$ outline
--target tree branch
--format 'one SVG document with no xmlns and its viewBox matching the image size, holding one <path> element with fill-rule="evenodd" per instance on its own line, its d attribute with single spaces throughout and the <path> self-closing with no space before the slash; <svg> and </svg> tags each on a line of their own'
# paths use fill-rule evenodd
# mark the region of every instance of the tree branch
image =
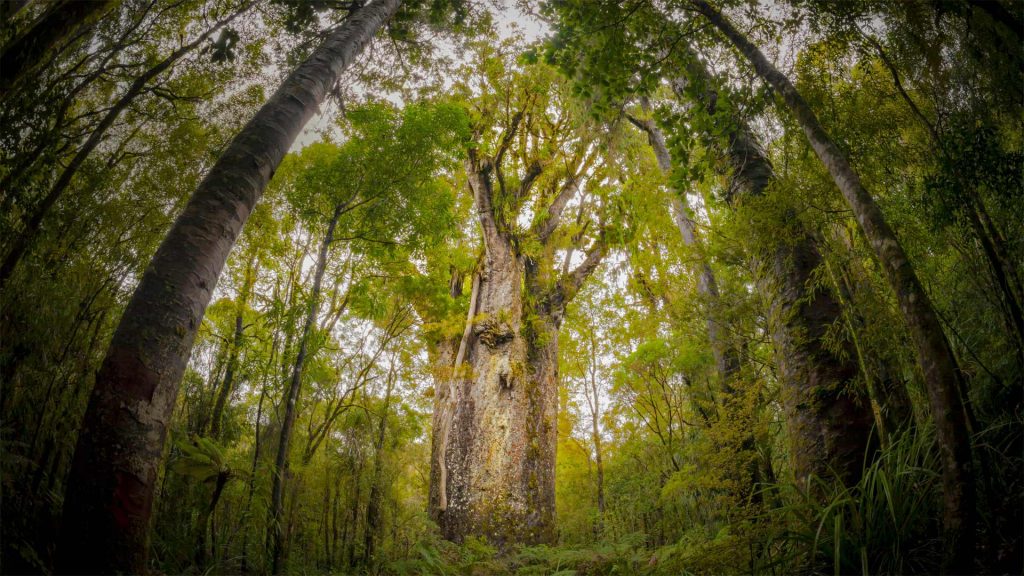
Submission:
<svg viewBox="0 0 1024 576">
<path fill-rule="evenodd" d="M 474 199 L 474 204 L 483 233 L 485 248 L 489 253 L 503 245 L 503 241 L 494 212 L 493 197 L 493 190 L 490 176 L 491 166 L 490 162 L 480 160 L 476 150 L 470 150 L 465 167 L 469 186 Z"/>
<path fill-rule="evenodd" d="M 587 251 L 583 262 L 568 274 L 562 277 L 558 284 L 559 304 L 563 306 L 569 302 L 576 295 L 583 283 L 596 269 L 606 255 L 607 251 L 607 244 L 605 240 L 605 232 L 603 228 L 597 238 Z"/>
<path fill-rule="evenodd" d="M 514 138 L 524 114 L 522 110 L 514 115 L 509 126 L 503 134 L 500 140 L 498 148 L 494 156 L 493 164 L 498 181 L 500 190 L 503 194 L 507 193 L 502 168 L 502 164 L 504 157 Z"/>
<path fill-rule="evenodd" d="M 565 183 L 548 208 L 548 216 L 536 225 L 534 232 L 541 242 L 545 243 L 559 226 L 564 209 L 572 199 L 579 191 L 579 180 L 593 165 L 597 156 L 596 146 L 576 170 L 571 172 Z"/>
</svg>

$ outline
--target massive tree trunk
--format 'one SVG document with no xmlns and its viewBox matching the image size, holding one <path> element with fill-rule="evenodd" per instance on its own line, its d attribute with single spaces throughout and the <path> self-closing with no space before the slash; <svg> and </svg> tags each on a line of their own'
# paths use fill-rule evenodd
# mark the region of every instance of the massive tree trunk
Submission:
<svg viewBox="0 0 1024 576">
<path fill-rule="evenodd" d="M 543 380 L 547 374 L 553 376 L 557 368 L 544 365 L 546 358 L 523 333 L 524 300 L 522 290 L 525 266 L 509 243 L 490 248 L 480 270 L 471 330 L 465 344 L 466 377 L 454 375 L 454 385 L 446 402 L 453 411 L 439 431 L 446 441 L 439 451 L 440 464 L 445 470 L 437 476 L 444 479 L 444 502 L 436 502 L 435 515 L 445 537 L 459 542 L 467 535 L 481 535 L 497 543 L 549 541 L 553 527 L 554 501 L 555 412 L 557 408 L 557 390 L 554 379 Z"/>
<path fill-rule="evenodd" d="M 831 175 L 852 210 L 869 244 L 873 249 L 894 292 L 916 348 L 918 362 L 922 371 L 937 435 L 943 468 L 945 571 L 951 573 L 969 573 L 973 571 L 975 514 L 975 490 L 970 434 L 963 401 L 960 395 L 961 373 L 937 315 L 902 246 L 877 205 L 842 152 L 831 139 L 809 106 L 790 81 L 770 63 L 764 55 L 717 10 L 703 0 L 691 0 L 691 4 L 709 20 L 749 61 L 757 72 L 779 95 L 796 118 L 815 152 Z"/>
<path fill-rule="evenodd" d="M 10 92 L 32 72 L 42 65 L 45 59 L 77 30 L 94 23 L 113 2 L 113 0 L 62 0 L 49 9 L 31 28 L 7 45 L 0 56 L 0 101 L 6 99 Z"/>
<path fill-rule="evenodd" d="M 823 260 L 813 236 L 802 230 L 794 230 L 795 240 L 776 241 L 768 253 L 762 282 L 771 296 L 771 308 L 775 323 L 772 338 L 779 353 L 778 364 L 783 386 L 782 394 L 792 443 L 792 463 L 797 480 L 804 483 L 810 474 L 825 478 L 835 476 L 849 487 L 859 480 L 866 451 L 871 449 L 874 418 L 869 396 L 859 380 L 859 368 L 852 342 L 842 342 L 842 352 L 837 352 L 825 342 L 828 331 L 842 318 L 842 310 L 834 292 L 826 287 L 815 287 L 813 275 Z"/>
<path fill-rule="evenodd" d="M 560 319 L 528 309 L 522 291 L 525 272 L 523 260 L 509 249 L 501 256 L 485 259 L 480 281 L 477 310 L 465 357 L 471 377 L 457 379 L 447 445 L 443 455 L 446 468 L 446 501 L 442 509 L 439 502 L 437 517 L 445 537 L 458 541 L 468 535 L 481 535 L 498 544 L 551 541 L 553 537 L 557 396 L 557 332 Z M 529 326 L 524 325 L 531 313 L 535 315 Z"/>
<path fill-rule="evenodd" d="M 558 334 L 565 306 L 604 256 L 604 245 L 599 243 L 580 266 L 551 285 L 554 270 L 553 247 L 536 259 L 519 253 L 515 239 L 493 205 L 492 180 L 498 161 L 478 158 L 474 150 L 465 166 L 484 236 L 485 256 L 475 277 L 466 332 L 456 354 L 450 388 L 439 386 L 432 468 L 431 512 L 446 538 L 461 542 L 467 535 L 481 536 L 496 544 L 553 542 L 554 538 L 555 492 L 554 479 L 557 438 L 558 382 Z M 571 178 L 546 224 L 530 232 L 544 245 L 557 225 L 562 209 L 575 190 L 575 178 Z"/>
<path fill-rule="evenodd" d="M 272 533 L 272 563 L 271 574 L 279 574 L 285 535 L 282 524 L 284 509 L 284 488 L 289 466 L 288 458 L 291 438 L 296 418 L 297 404 L 301 388 L 303 371 L 307 360 L 309 340 L 319 315 L 322 282 L 327 266 L 330 246 L 334 239 L 334 231 L 346 205 L 337 205 L 319 250 L 309 302 L 298 344 L 298 352 L 293 365 L 285 402 L 273 475 L 271 495 L 271 507 L 268 528 Z"/>
<path fill-rule="evenodd" d="M 122 317 L 100 371 L 82 425 L 68 483 L 56 570 L 67 573 L 146 572 L 149 524 L 156 480 L 169 420 L 197 330 L 224 263 L 242 227 L 284 155 L 342 73 L 400 5 L 400 0 L 378 0 L 358 10 L 297 68 L 226 149 L 191 198 L 147 268 Z"/>
<path fill-rule="evenodd" d="M 823 262 L 812 235 L 794 220 L 775 223 L 782 228 L 794 228 L 789 235 L 777 229 L 764 231 L 757 225 L 750 226 L 762 251 L 755 256 L 759 270 L 758 286 L 769 301 L 773 318 L 773 340 L 776 350 L 782 384 L 784 405 L 792 448 L 793 468 L 797 481 L 804 484 L 811 474 L 824 478 L 835 476 L 849 486 L 859 479 L 865 452 L 869 449 L 874 418 L 867 392 L 857 385 L 858 365 L 850 343 L 844 343 L 846 350 L 836 352 L 822 340 L 830 327 L 842 318 L 838 298 L 832 291 L 813 285 L 812 274 Z M 774 170 L 741 118 L 731 118 L 723 152 L 732 171 L 729 198 L 735 206 L 763 196 L 774 177 Z M 710 75 L 697 59 L 690 57 L 686 71 L 687 78 L 702 89 L 692 97 L 684 79 L 673 80 L 673 88 L 680 98 L 694 98 L 708 115 L 715 115 L 717 98 Z M 716 139 L 710 145 L 721 146 Z"/>
</svg>

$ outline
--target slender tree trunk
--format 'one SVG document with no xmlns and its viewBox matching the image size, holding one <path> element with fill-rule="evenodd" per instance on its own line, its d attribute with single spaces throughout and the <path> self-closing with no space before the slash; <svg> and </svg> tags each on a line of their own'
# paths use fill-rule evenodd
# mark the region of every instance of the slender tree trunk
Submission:
<svg viewBox="0 0 1024 576">
<path fill-rule="evenodd" d="M 217 384 L 220 380 L 225 366 L 228 352 L 229 344 L 222 342 L 218 347 L 214 366 L 209 375 L 208 380 L 209 394 L 205 388 L 201 388 L 198 393 L 199 398 L 195 401 L 196 405 L 191 413 L 192 433 L 202 436 L 208 430 L 211 407 L 211 399 L 217 388 Z"/>
<path fill-rule="evenodd" d="M 334 494 L 331 489 L 334 482 L 331 481 L 330 468 L 328 465 L 327 472 L 328 482 L 325 487 L 325 491 L 322 514 L 322 528 L 323 562 L 320 566 L 330 572 L 332 566 L 331 535 L 331 512 L 333 508 Z"/>
<path fill-rule="evenodd" d="M 740 369 L 740 358 L 735 346 L 731 345 L 726 336 L 724 327 L 719 317 L 720 304 L 717 281 L 708 262 L 702 258 L 698 283 L 698 293 L 705 298 L 710 309 L 707 315 L 707 330 L 718 373 L 724 390 L 731 391 L 731 381 Z M 685 245 L 691 249 L 700 250 L 700 243 L 695 223 L 690 214 L 690 209 L 686 202 L 686 192 L 682 190 L 674 190 L 675 194 L 671 208 L 672 215 Z M 639 128 L 646 132 L 660 169 L 666 176 L 670 176 L 673 169 L 671 156 L 662 133 L 652 119 L 639 120 L 631 119 Z"/>
<path fill-rule="evenodd" d="M 215 439 L 220 439 L 223 414 L 232 391 L 239 357 L 243 342 L 244 334 L 244 313 L 248 305 L 248 300 L 256 277 L 255 255 L 252 255 L 247 264 L 241 289 L 236 304 L 234 323 L 234 331 L 224 378 L 215 402 L 211 418 L 210 436 Z"/>
<path fill-rule="evenodd" d="M 1009 267 L 1005 265 L 997 250 L 997 245 L 983 225 L 978 211 L 974 205 L 964 206 L 964 212 L 980 244 L 992 275 L 999 290 L 1003 296 L 1002 300 L 1005 307 L 1003 313 L 1006 318 L 1008 330 L 1012 332 L 1017 346 L 1017 354 L 1024 368 L 1024 313 L 1010 282 Z"/>
<path fill-rule="evenodd" d="M 224 263 L 244 223 L 284 155 L 342 73 L 385 22 L 397 11 L 401 0 L 378 0 L 354 13 L 325 40 L 288 78 L 228 147 L 200 185 L 154 256 L 123 314 L 97 378 L 78 440 L 65 499 L 61 542 L 57 554 L 57 572 L 86 573 L 146 572 L 149 526 L 154 490 L 169 420 L 197 330 Z"/>
<path fill-rule="evenodd" d="M 195 560 L 197 568 L 201 570 L 205 568 L 211 555 L 208 549 L 207 542 L 207 534 L 210 529 L 210 522 L 229 477 L 229 473 L 221 472 L 217 477 L 215 483 L 214 488 L 209 505 L 200 511 L 200 515 L 197 524 L 197 533 L 195 545 Z"/>
<path fill-rule="evenodd" d="M 717 10 L 703 0 L 691 0 L 691 4 L 709 20 L 750 62 L 756 71 L 779 95 L 796 118 L 816 153 L 829 172 L 853 211 L 856 219 L 879 261 L 894 292 L 912 337 L 928 394 L 943 466 L 944 520 L 943 524 L 945 557 L 942 568 L 948 573 L 969 573 L 973 571 L 975 512 L 975 481 L 973 477 L 972 450 L 964 406 L 959 392 L 961 374 L 938 317 L 905 252 L 874 200 L 861 183 L 858 175 L 821 125 L 814 113 L 790 81 L 771 64 L 764 55 Z"/>
<path fill-rule="evenodd" d="M 255 491 L 257 469 L 261 450 L 260 430 L 263 411 L 263 405 L 266 394 L 266 387 L 261 388 L 257 411 L 254 434 L 254 452 L 249 477 L 245 508 L 242 515 L 243 519 L 247 520 L 250 516 L 252 503 Z M 243 537 L 241 549 L 241 571 L 244 575 L 249 573 L 248 558 L 248 539 L 249 531 L 248 527 L 243 527 Z"/>
<path fill-rule="evenodd" d="M 822 257 L 812 236 L 796 219 L 773 223 L 773 230 L 761 230 L 761 226 L 752 223 L 751 230 L 762 249 L 756 256 L 759 288 L 769 301 L 772 315 L 773 340 L 777 355 L 783 392 L 783 400 L 793 454 L 793 469 L 798 482 L 804 485 L 811 474 L 824 478 L 835 476 L 847 485 L 855 484 L 860 476 L 865 453 L 870 449 L 871 429 L 874 419 L 868 396 L 863 389 L 853 385 L 859 372 L 856 356 L 848 342 L 845 350 L 837 352 L 823 340 L 831 326 L 842 318 L 837 296 L 830 290 L 813 286 L 813 273 L 822 263 Z M 774 170 L 741 118 L 730 118 L 723 152 L 732 171 L 728 200 L 735 207 L 764 196 L 774 177 Z M 716 113 L 717 94 L 709 89 L 713 85 L 709 72 L 695 59 L 690 57 L 686 73 L 696 85 L 708 87 L 696 96 L 697 102 L 710 116 Z M 689 91 L 684 80 L 676 79 L 671 83 L 678 96 L 684 99 Z M 780 232 L 779 228 L 792 228 L 791 233 Z"/>
<path fill-rule="evenodd" d="M 74 176 L 101 141 L 113 124 L 128 107 L 145 89 L 150 82 L 172 66 L 176 62 L 204 43 L 210 36 L 233 20 L 245 10 L 240 10 L 221 20 L 189 44 L 183 46 L 138 77 L 108 111 L 63 171 L 49 191 L 36 206 L 22 231 L 15 236 L 12 245 L 0 266 L 0 291 L 4 288 L 9 278 L 25 253 L 30 248 L 39 232 L 43 220 L 70 184 Z M 99 4 L 91 0 L 78 0 L 82 4 Z"/>
<path fill-rule="evenodd" d="M 113 2 L 113 0 L 61 0 L 46 12 L 31 28 L 4 47 L 0 60 L 0 101 L 6 99 L 10 92 L 34 71 L 67 39 L 78 29 L 93 24 Z"/>
<path fill-rule="evenodd" d="M 291 436 L 296 418 L 296 407 L 301 388 L 301 380 L 308 352 L 309 340 L 318 317 L 322 282 L 327 265 L 330 246 L 334 239 L 335 228 L 345 206 L 339 204 L 335 209 L 319 251 L 309 305 L 298 344 L 298 351 L 293 367 L 285 403 L 285 410 L 280 432 L 278 449 L 274 468 L 271 498 L 270 528 L 273 532 L 272 567 L 272 574 L 279 574 L 281 569 L 280 561 L 285 542 L 281 523 L 284 510 L 284 486 L 288 468 L 288 457 Z"/>
<path fill-rule="evenodd" d="M 1004 314 L 1007 318 L 1008 329 L 1013 333 L 1017 343 L 1018 355 L 1024 363 L 1024 316 L 1019 295 L 1020 291 L 1011 285 L 1016 275 L 1015 267 L 1010 263 L 1000 245 L 998 232 L 991 227 L 984 209 L 984 205 L 975 182 L 957 173 L 954 179 L 963 197 L 968 199 L 961 207 L 962 211 L 961 215 L 966 218 L 979 241 L 999 290 L 1003 294 Z M 864 35 L 865 39 L 876 48 L 880 60 L 889 71 L 897 91 L 914 115 L 927 130 L 933 144 L 935 154 L 943 158 L 948 162 L 953 163 L 940 134 L 916 104 L 904 87 L 898 70 L 879 42 L 870 35 Z M 1002 9 L 995 0 L 971 2 L 982 7 L 987 6 Z"/>
<path fill-rule="evenodd" d="M 592 389 L 594 396 L 594 411 L 592 415 L 592 439 L 595 449 L 597 505 L 603 532 L 603 520 L 605 512 L 604 473 L 602 442 L 599 427 L 599 418 L 600 414 L 597 393 L 598 393 L 595 382 Z"/>
<path fill-rule="evenodd" d="M 394 382 L 394 376 L 393 371 L 388 378 L 387 388 L 383 406 L 383 412 L 379 423 L 377 436 L 374 446 L 374 466 L 372 474 L 366 514 L 366 530 L 364 536 L 364 564 L 371 567 L 375 561 L 375 551 L 376 537 L 380 527 L 381 513 L 380 508 L 382 496 L 381 478 L 383 471 L 383 452 L 386 435 L 387 418 L 390 407 L 391 398 Z"/>
<path fill-rule="evenodd" d="M 364 462 L 360 455 L 356 455 L 357 460 L 353 477 L 354 489 L 354 495 L 350 511 L 350 520 L 346 527 L 346 531 L 347 542 L 346 553 L 347 557 L 346 561 L 349 567 L 354 567 L 357 559 L 356 552 L 356 545 L 358 533 L 359 511 L 361 496 L 361 483 L 362 471 Z"/>
<path fill-rule="evenodd" d="M 837 274 L 826 264 L 840 299 L 840 305 L 845 311 L 845 317 L 857 355 L 863 377 L 868 384 L 868 389 L 876 406 L 876 421 L 879 437 L 884 447 L 901 432 L 913 426 L 913 408 L 905 383 L 899 376 L 898 366 L 880 350 L 873 348 L 865 348 L 860 335 L 870 323 L 863 315 L 854 300 L 854 294 L 872 289 L 863 282 L 856 282 L 848 266 L 842 266 Z"/>
</svg>

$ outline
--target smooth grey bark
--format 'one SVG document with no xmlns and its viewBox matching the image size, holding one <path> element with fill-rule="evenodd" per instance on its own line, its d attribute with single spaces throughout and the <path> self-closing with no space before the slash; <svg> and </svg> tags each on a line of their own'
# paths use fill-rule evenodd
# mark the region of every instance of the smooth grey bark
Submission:
<svg viewBox="0 0 1024 576">
<path fill-rule="evenodd" d="M 99 372 L 80 431 L 65 498 L 62 531 L 57 556 L 58 573 L 144 573 L 147 567 L 149 518 L 169 420 L 197 330 L 224 263 L 248 216 L 292 143 L 345 70 L 386 21 L 397 12 L 401 0 L 378 0 L 357 11 L 296 69 L 225 150 L 188 202 L 150 263 L 123 314 Z"/>
<path fill-rule="evenodd" d="M 969 573 L 973 571 L 976 514 L 971 439 L 963 401 L 960 395 L 962 376 L 939 319 L 901 244 L 846 157 L 827 133 L 810 107 L 787 77 L 777 70 L 758 49 L 717 10 L 704 0 L 690 0 L 691 4 L 717 28 L 753 66 L 758 75 L 776 91 L 798 122 L 815 152 L 831 175 L 850 207 L 865 237 L 875 253 L 896 298 L 913 340 L 928 395 L 943 466 L 944 519 L 943 524 L 945 555 L 942 568 L 948 573 Z"/>
<path fill-rule="evenodd" d="M 25 223 L 24 227 L 13 239 L 12 244 L 0 265 L 0 291 L 4 288 L 9 278 L 26 252 L 30 248 L 39 232 L 44 219 L 71 183 L 72 179 L 118 118 L 145 89 L 151 81 L 173 66 L 176 62 L 204 43 L 209 37 L 246 11 L 247 7 L 220 20 L 193 41 L 179 48 L 135 79 L 121 97 L 113 104 L 87 139 L 78 150 L 48 192 L 35 206 L 30 217 Z M 82 0 L 82 4 L 95 3 Z"/>
<path fill-rule="evenodd" d="M 771 223 L 775 229 L 765 230 L 753 222 L 750 230 L 761 250 L 754 258 L 758 273 L 757 286 L 769 302 L 772 316 L 772 335 L 782 383 L 783 401 L 791 444 L 793 468 L 796 480 L 803 485 L 811 474 L 821 478 L 836 477 L 848 486 L 860 479 L 865 453 L 871 449 L 871 429 L 874 419 L 868 395 L 856 385 L 858 366 L 851 343 L 844 343 L 845 350 L 838 352 L 824 342 L 824 338 L 831 326 L 842 319 L 838 296 L 830 290 L 814 287 L 813 274 L 823 261 L 814 237 L 795 219 Z M 725 119 L 726 145 L 713 137 L 707 144 L 721 149 L 731 170 L 728 200 L 735 209 L 764 196 L 774 178 L 774 170 L 742 118 Z M 670 83 L 678 98 L 692 98 L 710 117 L 718 113 L 717 97 L 710 74 L 691 52 L 686 60 L 685 77 L 674 78 Z M 687 80 L 703 88 L 695 95 L 688 95 Z"/>
</svg>

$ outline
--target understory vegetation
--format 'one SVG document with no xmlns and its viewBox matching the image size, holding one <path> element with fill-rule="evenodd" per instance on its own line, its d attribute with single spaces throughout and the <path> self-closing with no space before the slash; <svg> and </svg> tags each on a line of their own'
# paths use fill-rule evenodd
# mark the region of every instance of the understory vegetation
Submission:
<svg viewBox="0 0 1024 576">
<path fill-rule="evenodd" d="M 1024 3 L 1007 0 L 371 0 L 2 0 L 0 8 L 0 570 L 5 574 L 392 574 L 396 575 L 1021 574 L 1024 556 Z"/>
</svg>

